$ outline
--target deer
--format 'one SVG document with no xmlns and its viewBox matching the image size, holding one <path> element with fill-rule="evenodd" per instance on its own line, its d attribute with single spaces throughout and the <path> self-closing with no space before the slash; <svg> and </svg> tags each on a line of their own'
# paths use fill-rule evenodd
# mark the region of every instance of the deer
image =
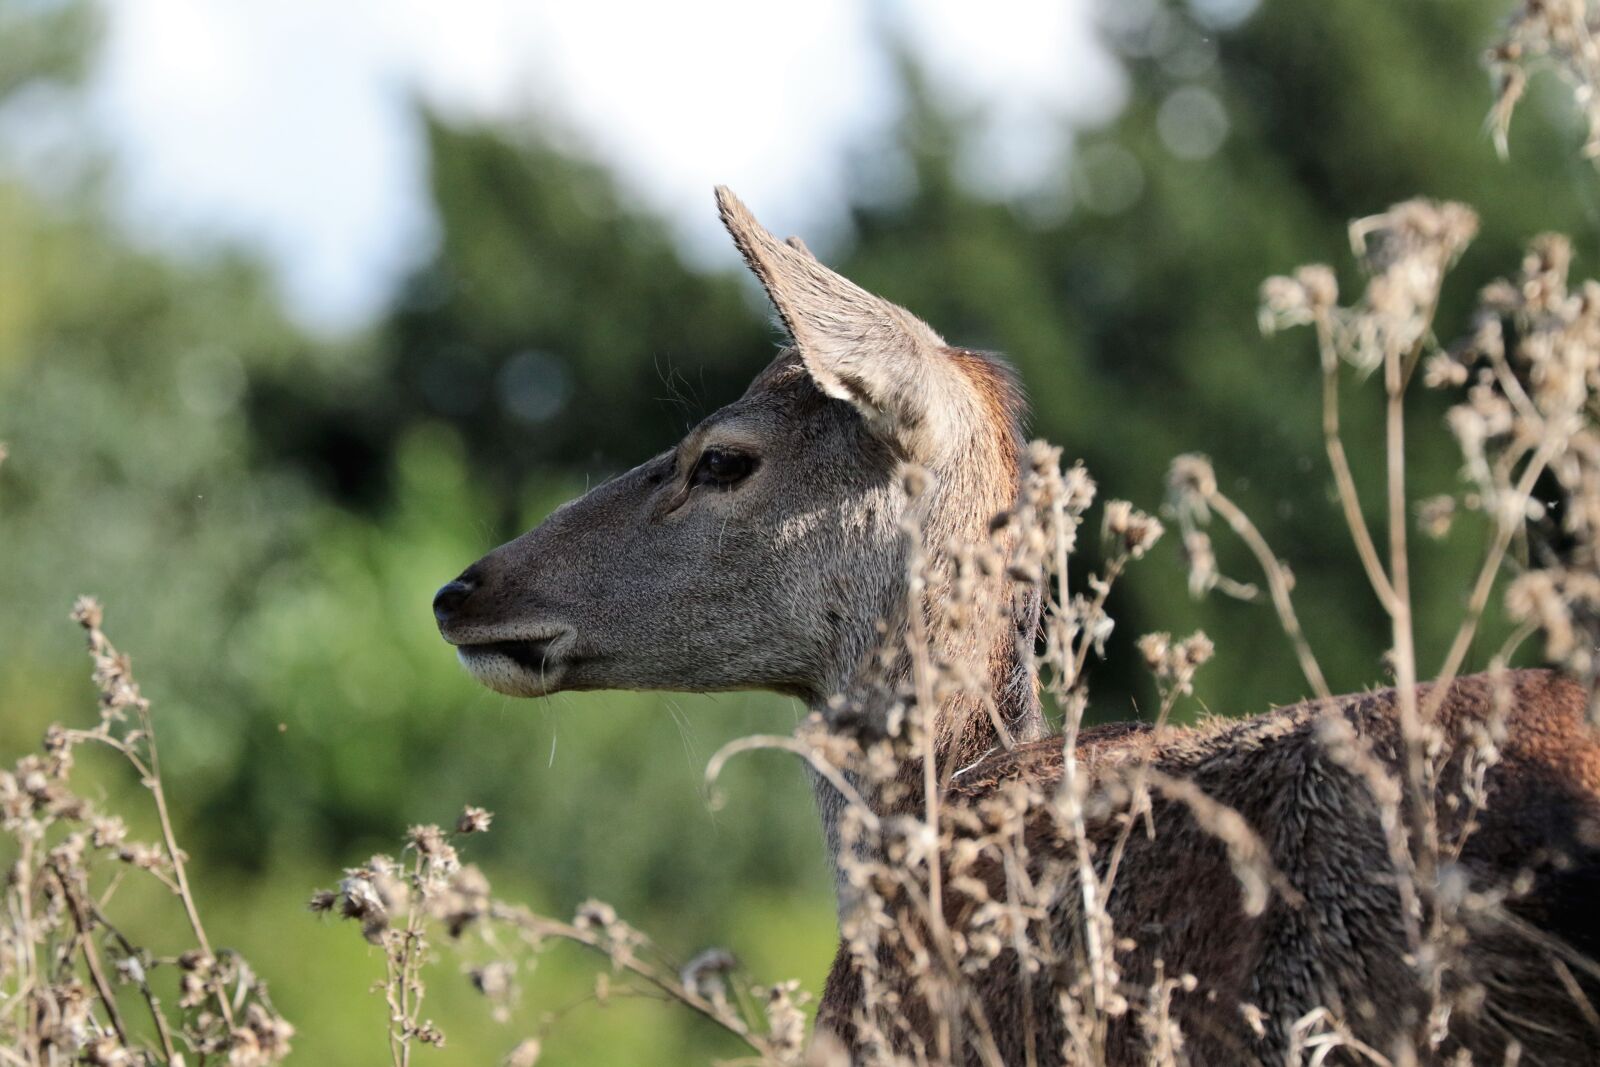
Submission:
<svg viewBox="0 0 1600 1067">
<path fill-rule="evenodd" d="M 998 574 L 978 577 L 977 596 L 999 604 L 981 626 L 947 627 L 909 592 L 907 513 L 916 512 L 928 553 L 924 599 L 944 596 L 954 565 L 944 546 L 1010 536 L 991 521 L 1016 503 L 1026 459 L 1023 391 L 1002 358 L 951 345 L 918 317 L 826 268 L 799 240 L 775 238 L 726 187 L 716 189 L 721 220 L 780 318 L 788 342 L 739 399 L 701 421 L 675 446 L 558 508 L 533 529 L 488 553 L 439 590 L 432 603 L 440 633 L 477 683 L 518 698 L 582 690 L 772 691 L 798 699 L 828 723 L 853 704 L 846 697 L 904 681 L 912 666 L 898 649 L 916 625 L 936 659 L 971 664 L 988 691 L 984 701 L 955 697 L 925 711 L 945 805 L 977 805 L 1019 784 L 1050 792 L 1068 771 L 1068 752 L 1047 727 L 1029 651 L 1041 616 L 1041 590 Z M 1370 779 L 1329 741 L 1331 721 L 1357 740 L 1368 762 L 1399 775 L 1401 694 L 1389 689 L 1297 704 L 1250 717 L 1155 729 L 1130 723 L 1082 730 L 1070 757 L 1092 783 L 1142 766 L 1239 813 L 1269 854 L 1279 888 L 1252 914 L 1224 848 L 1180 800 L 1152 798 L 1143 830 L 1129 834 L 1107 910 L 1133 944 L 1121 965 L 1121 982 L 1143 989 L 1159 974 L 1194 976 L 1170 1008 L 1182 1031 L 1181 1063 L 1289 1063 L 1316 1012 L 1337 1013 L 1347 1040 L 1317 1062 L 1385 1062 L 1426 1019 L 1393 843 Z M 1436 879 L 1470 917 L 1454 974 L 1468 975 L 1482 996 L 1453 1010 L 1422 1057 L 1454 1062 L 1574 1064 L 1600 1060 L 1600 968 L 1600 742 L 1586 723 L 1587 691 L 1551 670 L 1519 670 L 1459 677 L 1442 690 L 1416 690 L 1446 741 L 1458 740 L 1500 714 L 1505 728 L 1475 811 L 1440 810 L 1442 823 L 1473 821 L 1473 831 Z M 1030 981 L 1004 951 L 972 979 L 989 1021 L 983 1047 L 945 1048 L 949 1062 L 1066 1062 L 1063 1025 L 1050 981 Z M 897 1026 L 874 1039 L 862 1029 L 862 958 L 842 941 L 819 1005 L 819 1036 L 857 1061 L 885 1051 L 933 1060 L 940 1012 L 901 982 Z M 847 781 L 813 772 L 817 810 L 836 870 L 849 866 Z M 1084 957 L 1070 878 L 1041 917 L 1065 970 Z M 1103 1057 L 1112 1064 L 1147 1063 L 1147 1038 L 1129 1016 L 1112 1022 Z M 1028 853 L 1046 859 L 1072 847 L 1043 817 L 1029 819 Z M 923 811 L 918 789 L 890 797 L 863 789 L 861 801 L 881 816 Z M 1084 831 L 1098 863 L 1126 822 L 1103 812 Z M 1443 792 L 1469 771 L 1449 759 L 1427 788 Z M 958 925 L 972 901 L 953 889 L 943 900 L 949 923 Z M 852 889 L 839 877 L 841 917 Z"/>
</svg>

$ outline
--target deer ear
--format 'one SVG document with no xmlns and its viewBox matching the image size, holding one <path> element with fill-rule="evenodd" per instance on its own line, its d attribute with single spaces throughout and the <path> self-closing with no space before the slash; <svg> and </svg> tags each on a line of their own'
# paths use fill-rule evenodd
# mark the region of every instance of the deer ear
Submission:
<svg viewBox="0 0 1600 1067">
<path fill-rule="evenodd" d="M 914 459 L 927 460 L 944 445 L 960 393 L 959 373 L 944 352 L 944 339 L 911 313 L 868 292 L 821 264 L 797 238 L 781 241 L 759 224 L 733 192 L 719 185 L 716 195 L 722 220 L 747 263 L 767 291 L 813 380 L 824 393 L 855 405 L 875 431 L 899 441 Z"/>
</svg>

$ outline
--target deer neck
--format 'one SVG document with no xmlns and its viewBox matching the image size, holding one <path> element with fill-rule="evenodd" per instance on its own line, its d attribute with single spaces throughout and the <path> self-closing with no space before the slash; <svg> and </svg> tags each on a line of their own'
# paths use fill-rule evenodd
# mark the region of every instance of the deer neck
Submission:
<svg viewBox="0 0 1600 1067">
<path fill-rule="evenodd" d="M 908 650 L 909 627 L 903 619 L 837 690 L 842 697 L 811 704 L 828 721 L 849 730 L 852 723 L 881 727 L 896 701 L 914 705 L 918 689 L 948 693 L 933 710 L 934 759 L 944 783 L 996 750 L 1041 738 L 1047 733 L 1035 682 L 1032 653 L 1039 608 L 1035 590 L 1013 587 L 996 577 L 991 595 L 1004 598 L 1001 610 L 987 613 L 987 624 L 954 626 L 940 606 L 949 592 L 946 581 L 931 581 L 924 608 L 924 643 L 928 653 L 924 668 L 938 671 L 953 666 L 970 674 L 976 686 L 918 685 L 916 663 Z M 894 782 L 881 788 L 848 771 L 845 777 L 877 816 L 922 815 L 926 809 L 922 758 L 903 759 Z M 847 887 L 839 860 L 846 845 L 842 826 L 848 802 L 835 786 L 813 771 L 811 777 L 829 854 L 834 866 L 842 910 Z M 867 856 L 871 850 L 856 845 L 856 855 Z M 851 723 L 839 723 L 842 714 L 850 717 Z M 900 650 L 885 656 L 885 647 Z"/>
</svg>

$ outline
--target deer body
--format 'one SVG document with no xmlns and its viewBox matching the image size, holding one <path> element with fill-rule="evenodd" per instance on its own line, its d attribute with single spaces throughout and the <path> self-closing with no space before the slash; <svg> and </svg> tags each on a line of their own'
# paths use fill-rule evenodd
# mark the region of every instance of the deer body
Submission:
<svg viewBox="0 0 1600 1067">
<path fill-rule="evenodd" d="M 1197 993 L 1174 999 L 1190 1064 L 1285 1063 L 1295 1024 L 1320 1006 L 1337 1012 L 1365 1044 L 1387 1055 L 1424 1004 L 1405 951 L 1406 939 L 1390 855 L 1368 787 L 1331 757 L 1319 727 L 1330 712 L 1347 721 L 1390 769 L 1399 766 L 1400 743 L 1393 690 L 1342 697 L 1330 708 L 1309 702 L 1251 718 L 1162 732 L 1118 725 L 1085 732 L 1076 755 L 1089 776 L 1112 773 L 1144 762 L 1244 814 L 1301 900 L 1274 898 L 1263 915 L 1246 916 L 1240 886 L 1215 835 L 1197 828 L 1184 805 L 1156 797 L 1152 809 L 1153 836 L 1134 833 L 1108 904 L 1118 931 L 1138 943 L 1122 962 L 1129 987 L 1148 987 L 1161 960 L 1167 975 L 1193 974 Z M 1481 1013 L 1454 1019 L 1439 1060 L 1466 1048 L 1476 1063 L 1503 1063 L 1511 1040 L 1520 1045 L 1524 1062 L 1573 1065 L 1597 1062 L 1600 1033 L 1575 997 L 1595 998 L 1600 986 L 1582 962 L 1600 955 L 1600 923 L 1593 911 L 1600 880 L 1595 823 L 1600 813 L 1600 751 L 1585 721 L 1587 697 L 1579 686 L 1548 671 L 1524 671 L 1506 680 L 1513 701 L 1502 760 L 1487 776 L 1488 803 L 1459 860 L 1464 925 L 1474 933 L 1453 980 L 1479 982 L 1488 993 Z M 1016 780 L 1051 787 L 1061 776 L 1063 751 L 1049 739 L 992 756 L 957 781 L 951 801 L 972 803 Z M 1024 1062 L 1023 986 L 1012 958 L 1002 954 L 978 979 L 1005 1063 Z M 1453 738 L 1489 719 L 1497 685 L 1483 675 L 1458 680 L 1438 714 Z M 860 989 L 843 945 L 825 991 L 819 1022 L 849 1036 Z M 1032 1014 L 1042 1063 L 1063 1043 L 1050 986 L 1036 981 Z M 1149 1063 L 1146 1037 L 1130 1014 L 1111 1032 L 1110 1063 Z M 1082 922 L 1071 891 L 1061 893 L 1052 926 L 1064 936 L 1063 955 L 1071 958 Z M 1043 859 L 1071 848 L 1045 819 L 1036 819 L 1029 831 L 1030 848 Z M 1508 887 L 1519 874 L 1533 887 L 1498 908 L 1467 897 L 1468 888 Z M 1089 827 L 1101 856 L 1109 850 L 1120 826 L 1106 818 Z M 972 901 L 957 896 L 947 902 L 948 922 L 959 930 Z M 1440 827 L 1448 839 L 1458 832 L 1467 812 L 1458 811 Z M 1441 787 L 1462 769 L 1452 760 Z M 928 1019 L 913 1021 L 926 1034 Z"/>
<path fill-rule="evenodd" d="M 1060 739 L 1046 739 L 1031 666 L 1040 595 L 1000 574 L 964 574 L 969 596 L 997 609 L 957 627 L 932 610 L 958 579 L 950 545 L 990 540 L 990 520 L 1016 502 L 1022 469 L 1021 397 L 1003 363 L 947 345 L 926 324 L 821 266 L 798 242 L 778 242 L 725 189 L 718 192 L 724 221 L 794 340 L 739 400 L 708 418 L 675 448 L 597 488 L 469 568 L 434 600 L 441 631 L 478 681 L 513 696 L 605 687 L 705 691 L 764 688 L 799 697 L 826 720 L 883 713 L 883 696 L 911 689 L 905 634 L 915 626 L 933 657 L 982 679 L 983 699 L 954 694 L 933 709 L 931 749 L 951 806 L 975 805 L 1019 782 L 1049 793 L 1064 773 Z M 1419 1011 L 1389 841 L 1366 783 L 1330 754 L 1319 722 L 1340 716 L 1387 766 L 1399 759 L 1393 694 L 1367 694 L 1187 731 L 1111 728 L 1082 736 L 1077 761 L 1091 778 L 1142 763 L 1238 811 L 1262 838 L 1288 888 L 1249 918 L 1224 848 L 1177 801 L 1152 799 L 1151 835 L 1132 833 L 1107 907 L 1120 934 L 1137 942 L 1123 965 L 1123 982 L 1147 988 L 1157 972 L 1195 975 L 1198 991 L 1173 997 L 1191 1064 L 1284 1062 L 1298 1021 L 1316 1007 L 1337 1012 L 1356 1036 L 1382 1051 Z M 1504 757 L 1487 778 L 1488 803 L 1458 860 L 1461 898 L 1525 882 L 1463 950 L 1463 967 L 1489 994 L 1473 1018 L 1451 1020 L 1441 1054 L 1466 1048 L 1481 1062 L 1499 1062 L 1513 1041 L 1533 1063 L 1591 1063 L 1600 1044 L 1600 1020 L 1580 997 L 1596 986 L 1579 957 L 1600 953 L 1600 922 L 1589 911 L 1600 883 L 1600 746 L 1584 724 L 1584 695 L 1572 684 L 1538 671 L 1514 675 Z M 1003 1062 L 1061 1061 L 1060 1015 L 1049 981 L 1024 978 L 1014 955 L 1000 954 L 975 979 Z M 863 996 L 857 963 L 843 945 L 825 991 L 820 1019 L 859 1057 L 871 1052 L 853 1024 Z M 901 996 L 889 1042 L 901 1053 L 929 1048 L 939 1020 L 885 957 L 884 982 Z M 1491 683 L 1461 679 L 1440 704 L 1446 739 L 1456 739 L 1489 716 Z M 1071 882 L 1053 897 L 1046 923 L 1062 967 L 1083 955 Z M 852 779 L 880 817 L 922 814 L 921 760 L 902 768 L 906 789 L 875 791 Z M 814 775 L 816 798 L 836 868 L 845 871 L 844 797 L 827 779 Z M 1027 822 L 1029 863 L 1050 864 L 1071 846 L 1048 816 Z M 1146 1063 L 1144 1037 L 1130 1020 L 1113 1026 L 1107 1055 L 1113 1063 Z M 910 519 L 930 552 L 915 592 L 908 584 Z M 975 903 L 955 887 L 942 898 L 948 926 L 961 930 Z M 1087 826 L 1101 863 L 1121 824 L 1108 816 Z M 979 864 L 992 894 L 1005 895 L 1003 871 Z M 852 890 L 840 876 L 842 914 Z"/>
</svg>

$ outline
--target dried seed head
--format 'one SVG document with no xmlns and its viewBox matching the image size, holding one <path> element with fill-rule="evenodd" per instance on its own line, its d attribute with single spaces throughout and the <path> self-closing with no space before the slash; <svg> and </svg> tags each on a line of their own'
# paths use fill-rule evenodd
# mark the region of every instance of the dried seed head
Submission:
<svg viewBox="0 0 1600 1067">
<path fill-rule="evenodd" d="M 1332 269 L 1322 265 L 1306 265 L 1298 269 L 1293 277 L 1279 276 L 1269 277 L 1261 285 L 1258 323 L 1263 334 L 1270 335 L 1278 330 L 1309 323 L 1334 310 L 1339 289 Z"/>
<path fill-rule="evenodd" d="M 91 834 L 91 842 L 95 848 L 108 849 L 118 848 L 126 838 L 127 830 L 123 821 L 119 816 L 111 815 L 95 816 L 90 822 Z"/>
<path fill-rule="evenodd" d="M 725 995 L 725 978 L 738 968 L 737 958 L 726 949 L 712 948 L 701 952 L 684 965 L 680 972 L 680 982 L 684 987 L 697 995 L 711 999 L 719 998 Z"/>
<path fill-rule="evenodd" d="M 89 596 L 79 596 L 74 603 L 71 614 L 71 619 L 87 630 L 94 631 L 100 629 L 103 621 L 103 609 L 100 603 L 96 598 Z"/>
<path fill-rule="evenodd" d="M 768 1039 L 785 1062 L 797 1059 L 805 1048 L 806 1024 L 798 982 L 791 980 L 774 985 L 765 991 L 766 1000 L 765 1009 L 768 1025 Z"/>
<path fill-rule="evenodd" d="M 431 825 L 418 825 L 410 828 L 407 833 L 408 843 L 424 857 L 429 858 L 439 854 L 446 845 L 443 833 L 438 826 Z"/>
<path fill-rule="evenodd" d="M 1062 453 L 1062 449 L 1042 440 L 1035 440 L 1029 443 L 1028 458 L 1030 472 L 1035 475 L 1043 475 L 1059 470 Z"/>
<path fill-rule="evenodd" d="M 1447 353 L 1436 353 L 1425 361 L 1423 369 L 1423 380 L 1426 387 L 1434 389 L 1452 387 L 1459 387 L 1465 385 L 1469 377 L 1468 367 L 1457 359 Z"/>
<path fill-rule="evenodd" d="M 1171 639 L 1169 634 L 1162 632 L 1153 632 L 1140 637 L 1136 643 L 1137 647 L 1144 659 L 1147 668 L 1154 673 L 1160 673 L 1169 659 L 1171 645 Z"/>
<path fill-rule="evenodd" d="M 380 888 L 380 876 L 367 868 L 349 871 L 339 887 L 338 900 L 342 917 L 360 922 L 364 936 L 372 943 L 379 943 L 390 922 L 390 903 Z"/>
<path fill-rule="evenodd" d="M 441 888 L 436 886 L 426 901 L 429 914 L 443 922 L 450 937 L 459 938 L 469 926 L 489 912 L 491 904 L 489 881 L 475 865 L 467 864 L 456 871 Z"/>
<path fill-rule="evenodd" d="M 1304 324 L 1313 320 L 1303 287 L 1287 276 L 1272 276 L 1263 281 L 1260 290 L 1260 308 L 1258 312 L 1258 325 L 1263 335 L 1270 335 L 1278 330 Z"/>
<path fill-rule="evenodd" d="M 1063 507 L 1069 515 L 1082 515 L 1092 504 L 1097 491 L 1096 483 L 1081 463 L 1076 463 L 1062 475 L 1061 488 Z"/>
<path fill-rule="evenodd" d="M 1456 503 L 1455 498 L 1447 494 L 1429 498 L 1417 504 L 1417 516 L 1419 529 L 1427 536 L 1436 540 L 1441 539 L 1449 533 L 1455 515 Z"/>
<path fill-rule="evenodd" d="M 1303 289 L 1306 298 L 1313 311 L 1318 313 L 1332 309 L 1336 304 L 1338 296 L 1338 287 L 1336 277 L 1332 268 L 1321 264 L 1310 264 L 1298 268 L 1294 277 Z"/>
<path fill-rule="evenodd" d="M 412 826 L 408 832 L 408 844 L 424 859 L 426 878 L 433 880 L 450 876 L 461 868 L 457 851 L 449 843 L 443 831 L 436 825 Z"/>
<path fill-rule="evenodd" d="M 618 925 L 618 915 L 611 905 L 591 898 L 579 905 L 574 920 L 574 925 L 580 929 L 608 932 Z"/>
<path fill-rule="evenodd" d="M 440 1048 L 444 1047 L 446 1043 L 444 1033 L 430 1019 L 410 1029 L 409 1036 L 422 1043 Z"/>
<path fill-rule="evenodd" d="M 116 960 L 115 967 L 122 980 L 134 984 L 143 984 L 146 980 L 146 970 L 142 961 L 138 956 L 130 955 Z"/>
<path fill-rule="evenodd" d="M 1214 656 L 1215 645 L 1203 631 L 1197 631 L 1179 645 L 1179 651 L 1183 664 L 1191 670 L 1196 669 L 1210 660 Z"/>
<path fill-rule="evenodd" d="M 1212 658 L 1215 646 L 1203 631 L 1197 631 L 1189 637 L 1175 643 L 1168 633 L 1158 632 L 1144 635 L 1137 641 L 1137 646 L 1147 665 L 1164 690 L 1171 689 L 1184 694 L 1192 692 L 1192 681 L 1198 669 Z"/>
<path fill-rule="evenodd" d="M 1506 611 L 1514 621 L 1536 623 L 1546 635 L 1546 659 L 1557 662 L 1567 659 L 1576 646 L 1576 636 L 1571 609 L 1561 590 L 1558 576 L 1550 570 L 1532 570 L 1518 576 L 1507 588 L 1504 599 Z"/>
<path fill-rule="evenodd" d="M 162 849 L 155 844 L 143 842 L 135 842 L 121 847 L 117 850 L 117 859 L 131 866 L 146 870 L 158 870 L 166 865 L 166 857 Z"/>
<path fill-rule="evenodd" d="M 536 1067 L 541 1056 L 542 1048 L 540 1041 L 535 1038 L 525 1038 L 505 1058 L 503 1067 Z"/>
<path fill-rule="evenodd" d="M 1107 501 L 1104 512 L 1102 536 L 1115 551 L 1125 553 L 1132 559 L 1141 559 L 1160 537 L 1164 529 L 1159 520 L 1133 507 L 1129 502 L 1121 500 Z"/>
<path fill-rule="evenodd" d="M 478 967 L 471 968 L 468 972 L 469 981 L 478 992 L 492 999 L 503 999 L 511 992 L 516 968 L 506 961 L 494 961 Z"/>
<path fill-rule="evenodd" d="M 1440 271 L 1454 261 L 1476 235 L 1478 228 L 1477 213 L 1463 203 L 1415 198 L 1392 206 L 1387 212 L 1356 220 L 1350 226 L 1351 246 L 1374 275 L 1394 271 L 1398 268 L 1416 270 L 1420 260 Z"/>
<path fill-rule="evenodd" d="M 229 1067 L 266 1067 L 287 1057 L 291 1050 L 289 1043 L 295 1033 L 293 1027 L 283 1019 L 272 1014 L 255 1001 L 247 1007 L 244 1023 L 233 1031 L 227 1051 Z"/>
<path fill-rule="evenodd" d="M 1181 519 L 1203 522 L 1209 517 L 1209 501 L 1218 492 L 1217 480 L 1210 460 L 1203 455 L 1191 453 L 1175 457 L 1170 466 L 1167 479 L 1170 505 Z"/>
</svg>

